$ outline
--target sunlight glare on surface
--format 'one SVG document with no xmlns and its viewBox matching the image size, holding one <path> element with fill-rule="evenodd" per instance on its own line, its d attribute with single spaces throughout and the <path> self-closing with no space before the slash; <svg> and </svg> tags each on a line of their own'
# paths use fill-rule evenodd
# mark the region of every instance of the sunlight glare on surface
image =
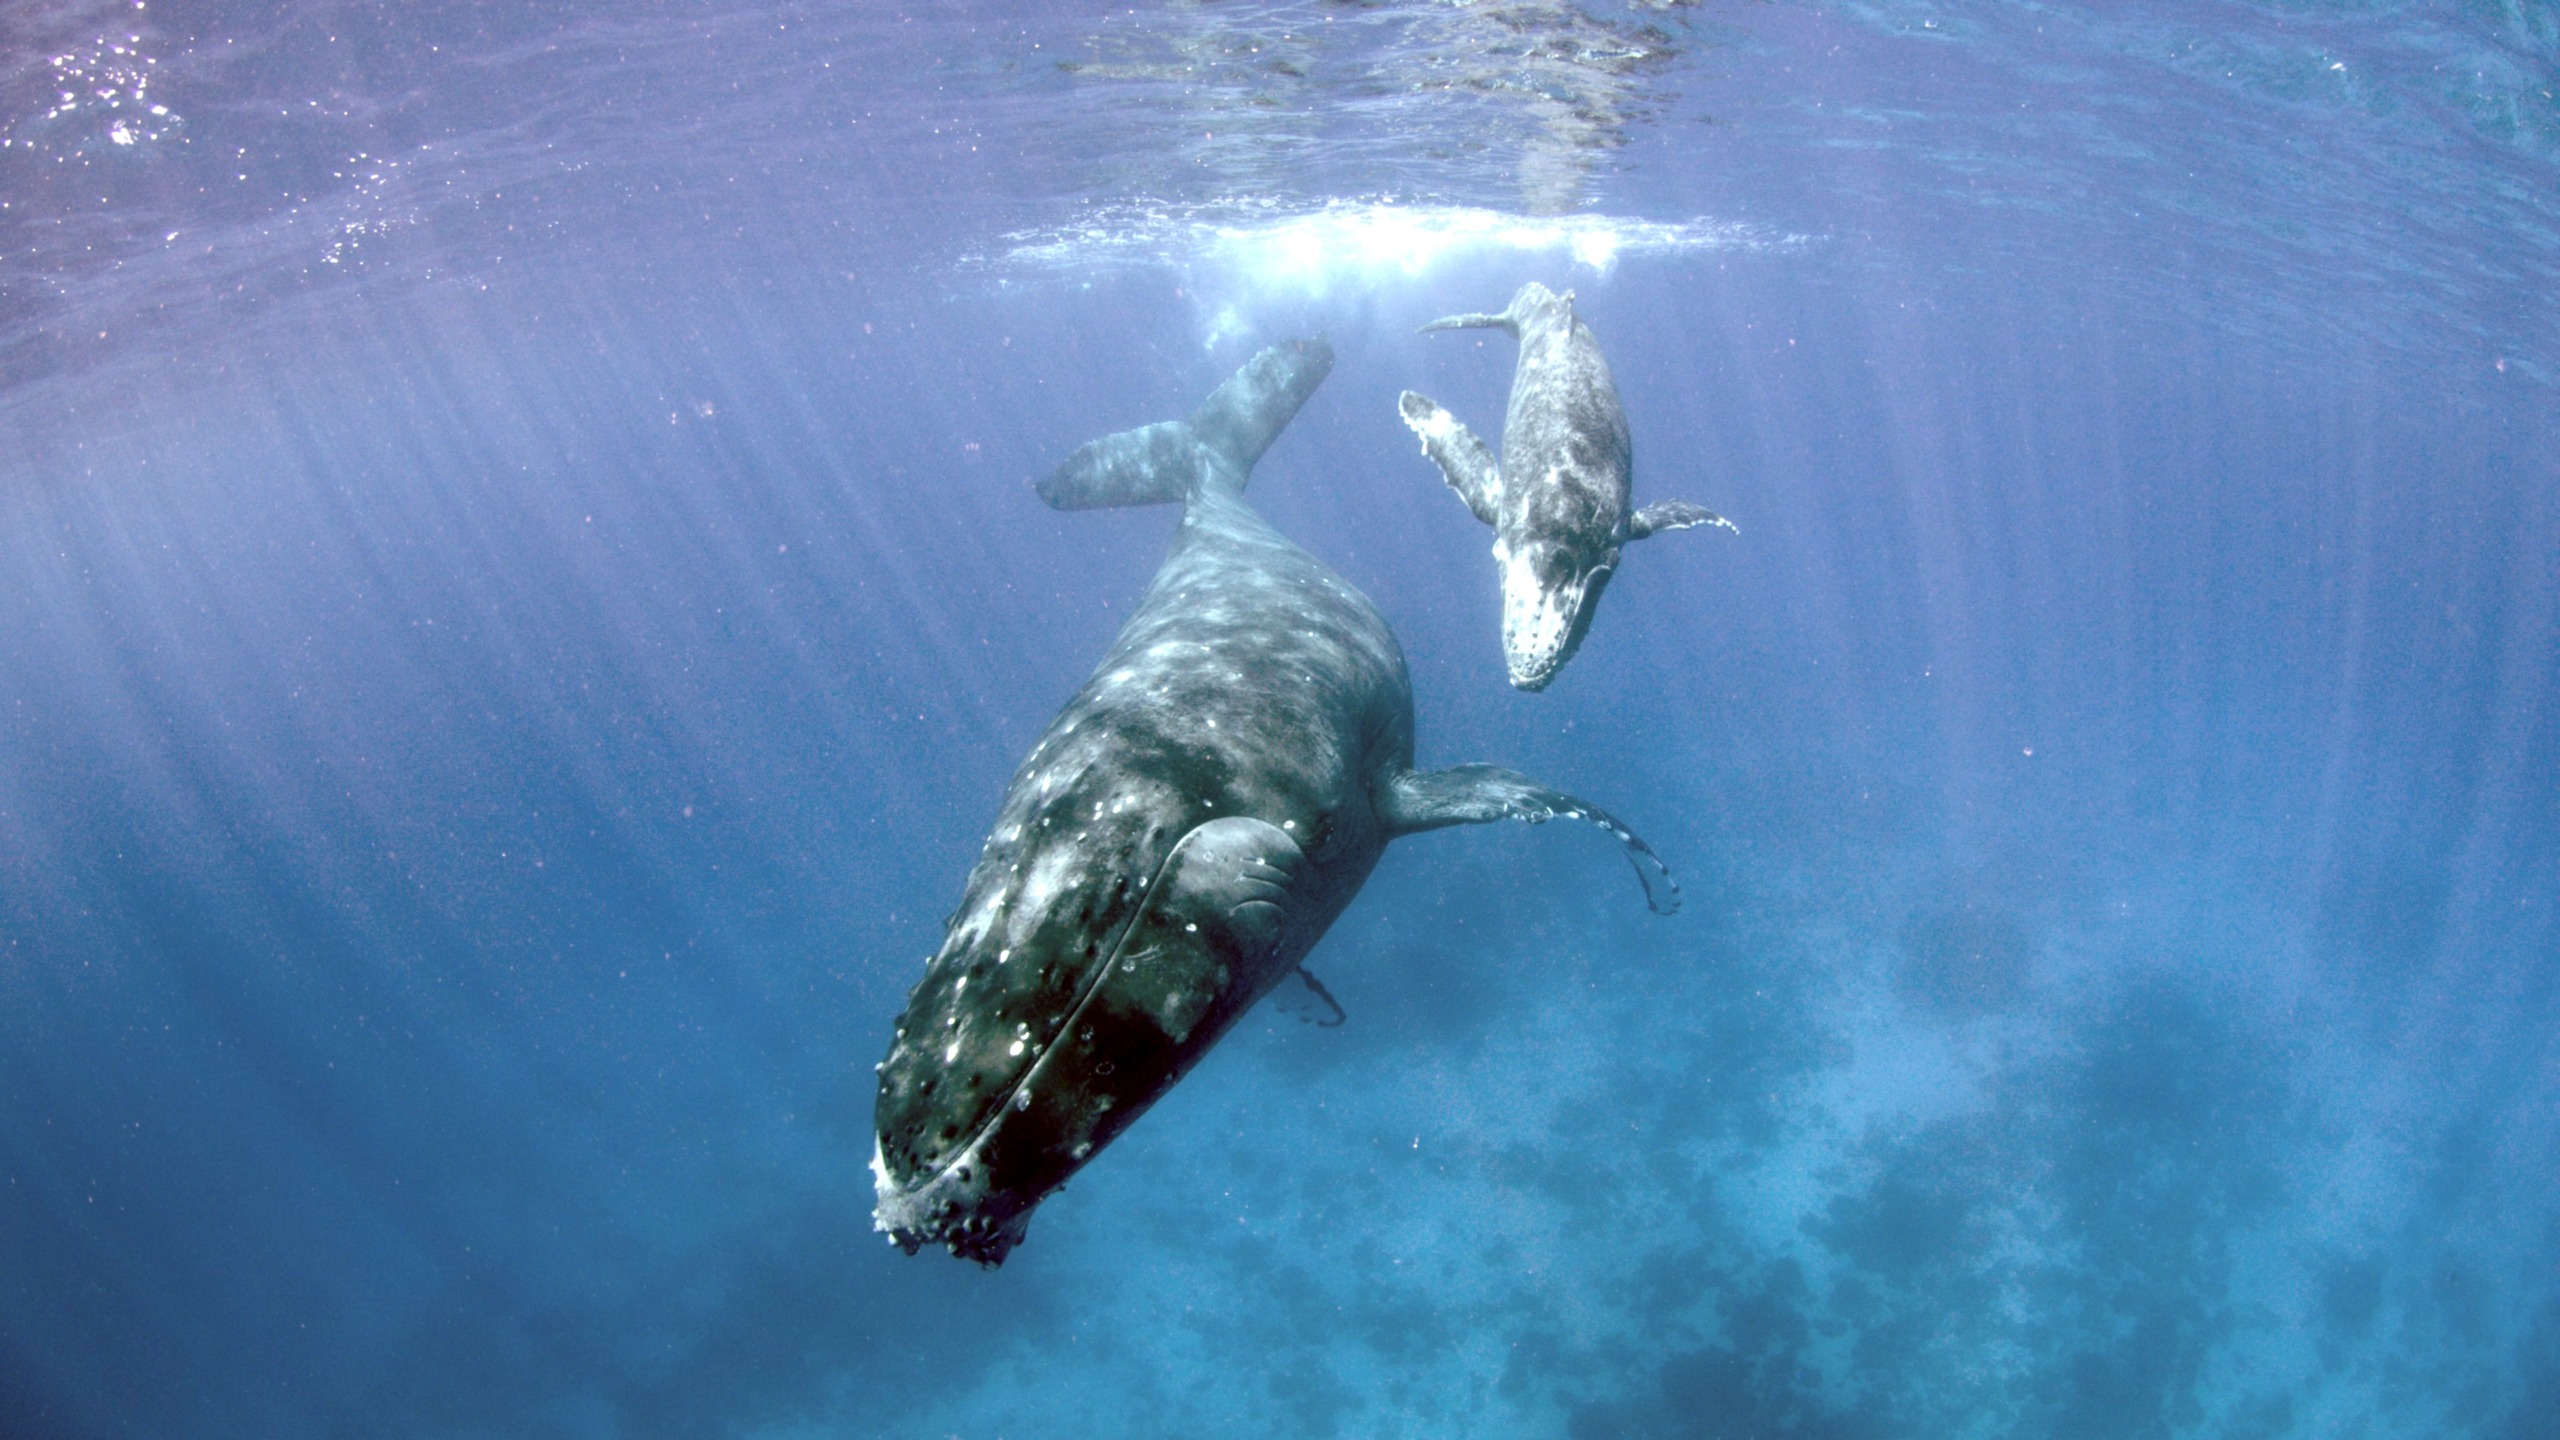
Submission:
<svg viewBox="0 0 2560 1440">
<path fill-rule="evenodd" d="M 1057 228 L 1009 235 L 1003 253 L 974 260 L 1013 275 L 1089 274 L 1098 269 L 1151 265 L 1180 271 L 1207 315 L 1203 343 L 1212 348 L 1252 329 L 1252 317 L 1276 302 L 1318 299 L 1412 282 L 1443 266 L 1510 256 L 1559 258 L 1596 277 L 1607 277 L 1624 257 L 1796 249 L 1811 237 L 1704 219 L 1670 222 L 1589 213 L 1554 217 L 1529 217 L 1478 207 L 1402 205 L 1376 201 L 1343 201 L 1295 213 L 1279 213 L 1276 207 L 1241 216 L 1231 207 L 1179 209 L 1134 205 Z"/>
<path fill-rule="evenodd" d="M 1532 218 L 1482 208 L 1344 201 L 1301 213 L 1253 215 L 1134 207 L 1062 228 L 1011 235 L 998 266 L 1042 270 L 1136 263 L 1176 264 L 1256 289 L 1320 295 L 1342 286 L 1361 288 L 1392 278 L 1415 278 L 1444 263 L 1506 252 L 1558 255 L 1603 276 L 1628 254 L 1678 254 L 1723 249 L 1761 250 L 1799 245 L 1806 237 L 1768 234 L 1749 226 L 1701 219 L 1669 222 L 1593 214 Z"/>
</svg>

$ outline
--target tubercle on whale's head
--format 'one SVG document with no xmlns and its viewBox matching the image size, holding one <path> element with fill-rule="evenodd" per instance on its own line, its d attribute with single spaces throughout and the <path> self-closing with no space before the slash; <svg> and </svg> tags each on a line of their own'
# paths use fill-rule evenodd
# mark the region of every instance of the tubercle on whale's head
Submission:
<svg viewBox="0 0 2560 1440">
<path fill-rule="evenodd" d="M 1543 690 L 1578 649 L 1587 633 L 1601 595 L 1613 575 L 1619 552 L 1613 545 L 1587 560 L 1566 546 L 1538 539 L 1517 545 L 1498 538 L 1493 550 L 1501 582 L 1503 645 L 1511 685 L 1525 691 Z"/>
</svg>

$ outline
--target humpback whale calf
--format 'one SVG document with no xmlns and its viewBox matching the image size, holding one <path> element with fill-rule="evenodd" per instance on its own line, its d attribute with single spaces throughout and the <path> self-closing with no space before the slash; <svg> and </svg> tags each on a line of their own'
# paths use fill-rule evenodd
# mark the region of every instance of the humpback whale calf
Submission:
<svg viewBox="0 0 2560 1440">
<path fill-rule="evenodd" d="M 1655 911 L 1676 910 L 1678 889 L 1649 847 L 1602 810 L 1504 769 L 1483 765 L 1415 772 L 1412 689 L 1391 630 L 1364 596 L 1271 528 L 1243 498 L 1249 470 L 1331 369 L 1331 348 L 1321 338 L 1264 349 L 1189 416 L 1085 444 L 1039 490 L 1060 509 L 1181 502 L 1184 515 L 1158 576 L 1108 653 L 1018 767 L 941 945 L 897 1020 L 876 1093 L 875 1225 L 910 1254 L 929 1242 L 993 1268 L 1021 1241 L 1032 1210 L 1176 1082 L 1253 1003 L 1294 972 L 1397 836 L 1458 824 L 1577 817 L 1606 827 L 1625 845 Z"/>
<path fill-rule="evenodd" d="M 1543 690 L 1580 646 L 1625 542 L 1706 523 L 1734 530 L 1732 523 L 1688 501 L 1661 502 L 1630 512 L 1631 441 L 1613 377 L 1593 335 L 1575 313 L 1573 291 L 1559 295 L 1534 281 L 1521 286 L 1503 313 L 1455 315 L 1425 326 L 1423 330 L 1501 328 L 1520 342 L 1499 460 L 1472 431 L 1430 399 L 1409 390 L 1401 394 L 1398 409 L 1446 480 L 1479 519 L 1493 527 L 1503 603 L 1502 634 L 1510 683 L 1523 690 Z"/>
</svg>

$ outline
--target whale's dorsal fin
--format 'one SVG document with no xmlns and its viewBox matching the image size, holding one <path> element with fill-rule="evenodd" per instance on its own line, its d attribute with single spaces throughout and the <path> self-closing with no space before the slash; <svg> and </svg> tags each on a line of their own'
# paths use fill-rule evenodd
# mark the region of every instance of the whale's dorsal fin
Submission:
<svg viewBox="0 0 2560 1440">
<path fill-rule="evenodd" d="M 1333 357 L 1329 343 L 1321 336 L 1265 348 L 1213 392 L 1189 417 L 1116 433 L 1083 445 L 1037 488 L 1042 498 L 1055 509 L 1088 509 L 1178 502 L 1205 488 L 1240 494 L 1254 465 L 1330 371 Z"/>
<path fill-rule="evenodd" d="M 1559 817 L 1583 819 L 1610 831 L 1623 845 L 1645 891 L 1649 909 L 1664 916 L 1678 911 L 1680 892 L 1664 862 L 1631 829 L 1599 807 L 1500 766 L 1472 764 L 1434 772 L 1400 771 L 1379 782 L 1373 795 L 1377 813 L 1393 837 L 1449 826 L 1514 819 L 1535 825 Z"/>
<path fill-rule="evenodd" d="M 1457 492 L 1477 518 L 1488 525 L 1497 523 L 1501 486 L 1499 462 L 1489 447 L 1469 428 L 1430 399 L 1410 390 L 1401 393 L 1398 408 L 1406 424 L 1421 440 L 1424 454 L 1438 465 L 1450 487 Z"/>
</svg>

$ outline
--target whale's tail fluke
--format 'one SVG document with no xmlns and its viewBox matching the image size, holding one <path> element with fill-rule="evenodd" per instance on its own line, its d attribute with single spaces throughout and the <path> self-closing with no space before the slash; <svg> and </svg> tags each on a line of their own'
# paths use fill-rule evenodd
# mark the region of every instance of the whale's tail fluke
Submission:
<svg viewBox="0 0 2560 1440">
<path fill-rule="evenodd" d="M 1326 338 L 1319 336 L 1265 348 L 1219 387 L 1186 420 L 1163 422 L 1110 435 L 1083 445 L 1036 488 L 1045 502 L 1058 509 L 1087 509 L 1180 502 L 1202 487 L 1241 492 L 1255 463 L 1330 372 L 1334 356 Z"/>
</svg>

